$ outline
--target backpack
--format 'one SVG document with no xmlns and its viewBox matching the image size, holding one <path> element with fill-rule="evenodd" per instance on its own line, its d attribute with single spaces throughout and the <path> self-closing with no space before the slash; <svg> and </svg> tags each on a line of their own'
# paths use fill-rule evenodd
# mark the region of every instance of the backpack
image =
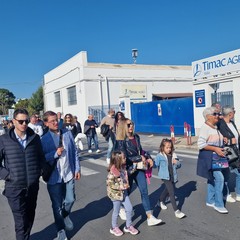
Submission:
<svg viewBox="0 0 240 240">
<path fill-rule="evenodd" d="M 109 125 L 105 124 L 102 124 L 101 126 L 100 133 L 104 136 L 102 137 L 107 137 L 109 133 Z"/>
</svg>

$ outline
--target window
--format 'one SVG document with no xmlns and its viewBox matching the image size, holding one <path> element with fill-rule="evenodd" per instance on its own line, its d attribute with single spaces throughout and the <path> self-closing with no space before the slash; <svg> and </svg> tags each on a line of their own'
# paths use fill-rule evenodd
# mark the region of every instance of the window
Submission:
<svg viewBox="0 0 240 240">
<path fill-rule="evenodd" d="M 68 101 L 68 105 L 76 105 L 77 103 L 76 90 L 76 86 L 72 86 L 74 87 L 67 88 Z"/>
<path fill-rule="evenodd" d="M 55 107 L 61 107 L 61 100 L 60 91 L 54 93 L 55 99 Z"/>
</svg>

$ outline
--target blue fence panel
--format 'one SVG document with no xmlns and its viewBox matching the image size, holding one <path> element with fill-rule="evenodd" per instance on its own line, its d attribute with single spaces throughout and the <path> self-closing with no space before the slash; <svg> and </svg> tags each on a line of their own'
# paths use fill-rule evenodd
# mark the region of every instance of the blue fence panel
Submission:
<svg viewBox="0 0 240 240">
<path fill-rule="evenodd" d="M 166 135 L 170 134 L 170 126 L 173 125 L 174 127 L 174 131 L 175 135 L 184 135 L 184 122 L 187 122 L 191 127 L 191 133 L 193 137 L 195 134 L 194 127 L 193 102 L 193 98 L 181 98 L 177 99 L 165 100 L 142 103 L 131 103 L 131 111 L 132 119 L 135 124 L 135 130 L 138 132 L 147 133 L 162 134 Z M 161 107 L 161 115 L 159 115 L 159 110 L 159 103 Z"/>
</svg>

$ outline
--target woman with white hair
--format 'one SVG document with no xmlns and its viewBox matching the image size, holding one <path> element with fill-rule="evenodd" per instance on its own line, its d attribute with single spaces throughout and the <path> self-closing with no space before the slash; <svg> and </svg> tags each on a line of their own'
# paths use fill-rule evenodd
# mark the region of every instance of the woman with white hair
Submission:
<svg viewBox="0 0 240 240">
<path fill-rule="evenodd" d="M 226 139 L 226 146 L 232 147 L 231 148 L 238 154 L 239 150 L 240 136 L 236 126 L 234 122 L 235 109 L 231 106 L 226 106 L 222 108 L 222 112 L 223 118 L 218 122 L 218 126 L 219 130 L 221 133 Z M 232 195 L 229 193 L 226 199 L 227 202 L 233 202 L 240 201 L 240 178 L 239 167 L 237 164 L 237 162 L 233 162 L 230 166 L 230 171 L 235 174 L 236 178 L 236 199 L 234 199 Z"/>
<path fill-rule="evenodd" d="M 223 137 L 217 128 L 217 124 L 219 120 L 219 111 L 214 107 L 208 107 L 203 111 L 203 115 L 205 122 L 200 130 L 198 141 L 199 154 L 198 158 L 197 167 L 197 175 L 198 175 L 207 179 L 207 192 L 206 205 L 213 208 L 220 213 L 228 213 L 228 210 L 225 208 L 223 198 L 223 190 L 224 186 L 227 181 L 229 174 L 229 168 L 222 169 L 215 171 L 212 170 L 212 157 L 215 152 L 219 157 L 224 157 L 223 141 Z"/>
</svg>

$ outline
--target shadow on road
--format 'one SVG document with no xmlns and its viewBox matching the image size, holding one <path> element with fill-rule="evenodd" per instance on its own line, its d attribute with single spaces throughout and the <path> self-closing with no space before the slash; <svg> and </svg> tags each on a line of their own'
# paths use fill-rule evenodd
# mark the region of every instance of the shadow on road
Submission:
<svg viewBox="0 0 240 240">
<path fill-rule="evenodd" d="M 87 223 L 93 220 L 104 217 L 105 216 L 112 210 L 112 206 L 111 202 L 107 196 L 99 200 L 94 201 L 88 204 L 82 209 L 80 209 L 71 213 L 70 216 L 74 224 L 74 229 L 71 231 L 66 233 L 69 239 L 73 238 L 76 233 Z M 56 225 L 52 224 L 51 225 L 42 230 L 42 231 L 35 233 L 31 236 L 31 240 L 40 240 L 38 239 L 51 240 L 55 238 L 56 238 L 56 231 L 55 226 Z"/>
</svg>

